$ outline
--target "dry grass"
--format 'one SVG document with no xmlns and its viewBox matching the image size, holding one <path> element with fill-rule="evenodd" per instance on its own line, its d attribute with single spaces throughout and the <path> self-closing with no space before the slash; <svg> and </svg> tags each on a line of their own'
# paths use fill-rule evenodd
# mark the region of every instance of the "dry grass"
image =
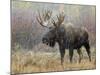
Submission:
<svg viewBox="0 0 100 75">
<path fill-rule="evenodd" d="M 91 69 L 95 69 L 96 67 L 95 51 L 93 48 L 92 53 L 92 62 L 89 62 L 88 57 L 85 51 L 83 52 L 84 56 L 81 63 L 78 63 L 78 55 L 75 50 L 74 53 L 73 63 L 71 63 L 69 62 L 69 58 L 68 51 L 66 51 L 66 55 L 65 55 L 63 67 L 60 63 L 60 54 L 57 52 L 52 53 L 42 52 L 36 52 L 36 53 L 31 51 L 25 52 L 27 53 L 20 51 L 18 51 L 12 54 L 12 62 L 11 67 L 12 65 L 11 70 L 12 68 L 12 74 L 19 73 L 30 73 L 41 72 L 45 72 L 58 71 L 73 70 L 78 70 Z"/>
</svg>

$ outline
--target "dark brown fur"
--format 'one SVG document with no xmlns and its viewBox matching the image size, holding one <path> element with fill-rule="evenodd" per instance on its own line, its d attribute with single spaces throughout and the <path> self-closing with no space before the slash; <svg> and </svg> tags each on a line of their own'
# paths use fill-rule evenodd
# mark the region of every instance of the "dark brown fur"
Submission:
<svg viewBox="0 0 100 75">
<path fill-rule="evenodd" d="M 86 49 L 87 53 L 89 57 L 90 62 L 91 61 L 90 48 L 88 36 L 88 32 L 84 29 L 80 28 L 77 28 L 71 25 L 74 25 L 70 23 L 66 24 L 62 24 L 64 20 L 65 16 L 63 12 L 58 15 L 57 17 L 57 21 L 56 22 L 53 18 L 51 19 L 52 12 L 49 10 L 47 11 L 45 11 L 41 16 L 40 12 L 37 18 L 38 23 L 42 26 L 49 29 L 49 33 L 48 31 L 44 36 L 42 40 L 43 42 L 44 43 L 52 47 L 54 47 L 56 42 L 59 44 L 59 48 L 61 56 L 61 64 L 63 64 L 65 52 L 65 49 L 69 49 L 70 62 L 72 62 L 73 54 L 73 50 L 76 49 L 77 49 L 77 53 L 79 54 L 79 62 L 81 62 L 82 54 L 80 49 L 83 45 Z M 49 23 L 49 21 L 51 21 L 54 27 L 50 27 L 46 26 L 49 24 L 45 25 L 45 23 Z"/>
<path fill-rule="evenodd" d="M 73 52 L 74 48 L 75 50 L 76 48 L 79 55 L 79 62 L 81 62 L 82 55 L 81 52 L 80 48 L 83 46 L 86 48 L 87 53 L 89 57 L 90 62 L 91 60 L 90 51 L 90 47 L 88 37 L 88 33 L 85 29 L 72 27 L 73 26 L 64 27 L 63 25 L 57 29 L 54 28 L 50 29 L 50 30 L 43 38 L 43 43 L 48 43 L 49 46 L 54 47 L 56 41 L 59 45 L 59 46 L 61 57 L 61 65 L 63 63 L 64 59 L 63 60 L 65 53 L 65 49 L 69 49 L 70 62 L 71 61 L 72 63 Z"/>
</svg>

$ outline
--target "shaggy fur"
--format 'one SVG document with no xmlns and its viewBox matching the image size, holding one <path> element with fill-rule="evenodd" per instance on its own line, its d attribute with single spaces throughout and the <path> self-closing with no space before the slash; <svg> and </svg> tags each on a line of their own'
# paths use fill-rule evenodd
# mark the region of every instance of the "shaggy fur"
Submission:
<svg viewBox="0 0 100 75">
<path fill-rule="evenodd" d="M 85 29 L 73 27 L 74 26 L 70 26 L 64 27 L 66 26 L 62 25 L 60 27 L 56 29 L 57 28 L 52 28 L 48 31 L 50 32 L 47 32 L 45 36 L 44 36 L 42 40 L 43 42 L 44 43 L 52 47 L 54 47 L 56 42 L 59 44 L 59 48 L 61 56 L 61 64 L 63 64 L 65 52 L 65 49 L 69 49 L 70 62 L 72 62 L 73 54 L 73 50 L 76 49 L 77 49 L 77 53 L 79 54 L 79 62 L 81 62 L 82 54 L 80 49 L 83 45 L 86 49 L 87 53 L 89 57 L 90 62 L 91 61 L 90 48 L 89 41 L 88 36 L 89 38 L 88 33 Z"/>
</svg>

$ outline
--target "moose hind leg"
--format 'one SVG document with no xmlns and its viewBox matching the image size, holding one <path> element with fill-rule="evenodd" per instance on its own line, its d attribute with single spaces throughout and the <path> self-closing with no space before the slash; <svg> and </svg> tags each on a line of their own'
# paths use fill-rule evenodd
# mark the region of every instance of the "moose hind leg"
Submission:
<svg viewBox="0 0 100 75">
<path fill-rule="evenodd" d="M 84 45 L 86 49 L 89 59 L 90 62 L 91 60 L 91 55 L 89 42 L 87 41 Z"/>
<path fill-rule="evenodd" d="M 69 55 L 71 64 L 72 63 L 73 53 L 73 49 L 69 49 Z"/>
<path fill-rule="evenodd" d="M 77 49 L 77 52 L 79 56 L 79 63 L 80 63 L 83 56 L 81 50 L 82 49 Z"/>
</svg>

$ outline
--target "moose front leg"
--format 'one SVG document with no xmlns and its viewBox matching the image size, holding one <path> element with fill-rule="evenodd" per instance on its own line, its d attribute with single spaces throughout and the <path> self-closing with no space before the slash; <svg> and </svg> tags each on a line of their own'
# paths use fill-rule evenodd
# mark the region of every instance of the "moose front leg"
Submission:
<svg viewBox="0 0 100 75">
<path fill-rule="evenodd" d="M 65 48 L 61 48 L 60 46 L 60 50 L 61 60 L 61 65 L 63 65 L 65 52 Z"/>
<path fill-rule="evenodd" d="M 73 49 L 69 49 L 69 55 L 71 64 L 72 63 L 73 53 Z"/>
</svg>

